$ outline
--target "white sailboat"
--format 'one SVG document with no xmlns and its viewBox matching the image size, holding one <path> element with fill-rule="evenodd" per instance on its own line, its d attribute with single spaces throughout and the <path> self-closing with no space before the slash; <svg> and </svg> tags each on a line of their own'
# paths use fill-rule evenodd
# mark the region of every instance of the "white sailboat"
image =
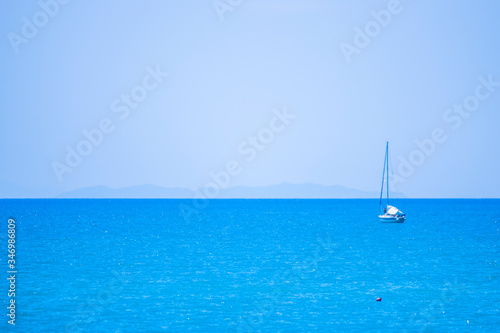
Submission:
<svg viewBox="0 0 500 333">
<path fill-rule="evenodd" d="M 381 222 L 390 223 L 403 223 L 405 220 L 405 214 L 395 207 L 390 205 L 389 204 L 389 168 L 388 145 L 388 141 L 386 144 L 386 149 L 384 163 L 382 182 L 380 198 L 379 205 L 379 216 Z M 382 201 L 384 186 L 384 179 L 386 183 L 387 200 L 387 204 L 385 208 L 383 208 L 383 215 L 382 212 Z"/>
</svg>

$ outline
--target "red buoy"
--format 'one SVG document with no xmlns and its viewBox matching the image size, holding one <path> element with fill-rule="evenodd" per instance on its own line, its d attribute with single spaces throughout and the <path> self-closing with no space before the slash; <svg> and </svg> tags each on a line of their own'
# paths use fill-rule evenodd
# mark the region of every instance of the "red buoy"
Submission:
<svg viewBox="0 0 500 333">
<path fill-rule="evenodd" d="M 377 298 L 376 301 L 381 301 L 381 298 Z"/>
</svg>

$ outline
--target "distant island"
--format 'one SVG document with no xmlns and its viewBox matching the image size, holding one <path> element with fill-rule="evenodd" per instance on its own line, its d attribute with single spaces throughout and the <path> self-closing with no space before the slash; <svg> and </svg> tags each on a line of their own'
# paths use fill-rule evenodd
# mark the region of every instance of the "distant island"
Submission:
<svg viewBox="0 0 500 333">
<path fill-rule="evenodd" d="M 322 199 L 378 198 L 380 193 L 376 191 L 363 191 L 342 186 L 327 186 L 309 183 L 299 184 L 282 183 L 280 184 L 259 187 L 241 186 L 229 187 L 224 189 L 220 189 L 214 198 L 219 199 L 235 198 L 250 199 L 276 199 L 280 198 L 287 199 L 298 198 L 311 199 L 315 198 Z M 24 188 L 22 190 L 16 189 L 10 191 L 4 187 L 0 192 L 0 198 L 149 198 L 172 199 L 188 199 L 196 197 L 197 190 L 193 190 L 184 188 L 169 188 L 152 185 L 141 185 L 119 188 L 112 188 L 104 186 L 86 187 L 66 192 L 56 193 L 39 189 L 32 190 Z M 395 192 L 391 196 L 395 198 L 407 198 L 403 193 Z M 198 193 L 203 192 L 200 188 Z"/>
</svg>

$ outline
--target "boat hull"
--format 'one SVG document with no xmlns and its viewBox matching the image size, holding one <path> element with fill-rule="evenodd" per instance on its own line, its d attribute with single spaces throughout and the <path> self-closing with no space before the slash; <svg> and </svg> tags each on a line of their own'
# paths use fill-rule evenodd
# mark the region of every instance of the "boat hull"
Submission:
<svg viewBox="0 0 500 333">
<path fill-rule="evenodd" d="M 405 221 L 405 217 L 403 216 L 385 215 L 379 215 L 379 219 L 380 219 L 382 223 L 402 223 Z"/>
</svg>

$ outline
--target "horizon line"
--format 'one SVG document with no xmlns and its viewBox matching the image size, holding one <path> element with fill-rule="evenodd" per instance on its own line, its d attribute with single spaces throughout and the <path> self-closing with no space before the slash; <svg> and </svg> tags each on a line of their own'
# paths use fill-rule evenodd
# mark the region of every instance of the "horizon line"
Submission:
<svg viewBox="0 0 500 333">
<path fill-rule="evenodd" d="M 151 197 L 81 197 L 69 198 L 47 197 L 37 197 L 21 198 L 0 198 L 0 200 L 82 200 L 153 200 L 195 200 L 198 198 L 173 198 Z M 204 198 L 207 200 L 379 200 L 379 198 L 355 198 L 351 197 L 339 198 L 288 198 L 284 197 L 270 198 L 266 197 L 258 198 L 252 198 L 237 197 L 233 198 Z M 433 198 L 435 197 L 401 198 L 397 197 L 393 200 L 499 200 L 500 197 L 462 197 L 458 198 L 450 197 L 443 197 Z"/>
</svg>

